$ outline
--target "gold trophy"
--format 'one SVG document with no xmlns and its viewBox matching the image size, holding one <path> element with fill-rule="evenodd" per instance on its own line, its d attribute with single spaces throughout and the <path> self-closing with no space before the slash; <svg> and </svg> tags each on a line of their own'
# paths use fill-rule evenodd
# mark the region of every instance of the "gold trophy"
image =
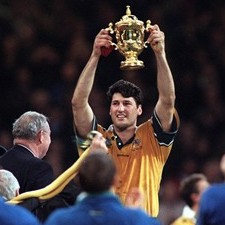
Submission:
<svg viewBox="0 0 225 225">
<path fill-rule="evenodd" d="M 149 32 L 149 30 L 151 26 L 151 21 L 149 20 L 146 21 L 146 27 L 145 29 L 144 24 L 142 21 L 138 20 L 136 16 L 132 15 L 131 14 L 130 6 L 127 6 L 126 12 L 126 16 L 125 14 L 120 21 L 116 22 L 113 30 L 113 23 L 111 22 L 109 23 L 109 27 L 105 29 L 108 30 L 112 35 L 115 31 L 115 35 L 117 43 L 117 44 L 112 42 L 111 45 L 115 46 L 115 50 L 117 50 L 125 57 L 125 61 L 122 61 L 121 64 L 120 68 L 124 70 L 133 70 L 140 69 L 144 67 L 144 62 L 138 59 L 139 54 L 143 51 L 144 48 L 147 48 L 147 41 L 144 42 L 144 39 L 145 31 Z"/>
</svg>

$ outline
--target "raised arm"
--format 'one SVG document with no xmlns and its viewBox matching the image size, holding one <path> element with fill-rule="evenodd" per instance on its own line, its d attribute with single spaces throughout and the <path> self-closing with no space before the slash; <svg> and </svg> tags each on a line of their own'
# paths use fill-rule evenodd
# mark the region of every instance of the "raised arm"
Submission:
<svg viewBox="0 0 225 225">
<path fill-rule="evenodd" d="M 106 30 L 102 29 L 97 35 L 94 42 L 92 53 L 87 63 L 80 76 L 73 94 L 72 103 L 72 107 L 74 122 L 74 124 L 79 135 L 79 136 L 84 137 L 89 133 L 92 127 L 92 123 L 94 115 L 92 110 L 88 102 L 89 98 L 93 85 L 96 71 L 100 56 L 101 56 L 101 47 L 106 47 L 106 48 L 110 47 L 111 37 Z"/>
<path fill-rule="evenodd" d="M 148 41 L 150 44 L 155 54 L 157 66 L 157 84 L 159 97 L 155 108 L 157 114 L 160 120 L 163 130 L 168 132 L 170 130 L 173 118 L 175 101 L 175 88 L 173 79 L 172 74 L 170 69 L 166 58 L 165 47 L 165 37 L 163 32 L 159 29 L 158 25 L 155 25 L 151 27 L 151 32 L 149 36 Z"/>
</svg>

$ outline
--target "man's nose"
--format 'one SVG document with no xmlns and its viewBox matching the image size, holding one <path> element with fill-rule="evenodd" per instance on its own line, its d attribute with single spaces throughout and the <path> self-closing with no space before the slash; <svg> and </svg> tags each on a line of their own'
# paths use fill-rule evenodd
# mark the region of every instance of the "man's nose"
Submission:
<svg viewBox="0 0 225 225">
<path fill-rule="evenodd" d="M 125 110 L 124 109 L 124 105 L 123 104 L 119 104 L 118 110 L 121 111 Z"/>
</svg>

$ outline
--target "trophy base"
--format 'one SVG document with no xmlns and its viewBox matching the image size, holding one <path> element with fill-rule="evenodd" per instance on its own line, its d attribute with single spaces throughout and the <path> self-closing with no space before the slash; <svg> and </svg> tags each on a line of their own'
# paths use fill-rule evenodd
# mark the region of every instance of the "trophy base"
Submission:
<svg viewBox="0 0 225 225">
<path fill-rule="evenodd" d="M 125 70 L 136 70 L 144 68 L 144 64 L 143 61 L 139 60 L 135 60 L 134 62 L 134 60 L 130 61 L 126 60 L 127 61 L 122 61 L 121 64 L 120 69 Z"/>
</svg>

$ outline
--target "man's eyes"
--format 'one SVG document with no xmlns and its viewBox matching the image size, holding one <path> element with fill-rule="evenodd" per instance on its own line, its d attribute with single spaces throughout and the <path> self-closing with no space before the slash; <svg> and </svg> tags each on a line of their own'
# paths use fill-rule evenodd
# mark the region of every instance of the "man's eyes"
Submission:
<svg viewBox="0 0 225 225">
<path fill-rule="evenodd" d="M 123 102 L 122 105 L 126 106 L 127 105 L 131 105 L 131 102 Z M 118 102 L 113 102 L 112 105 L 120 105 L 120 103 Z"/>
</svg>

